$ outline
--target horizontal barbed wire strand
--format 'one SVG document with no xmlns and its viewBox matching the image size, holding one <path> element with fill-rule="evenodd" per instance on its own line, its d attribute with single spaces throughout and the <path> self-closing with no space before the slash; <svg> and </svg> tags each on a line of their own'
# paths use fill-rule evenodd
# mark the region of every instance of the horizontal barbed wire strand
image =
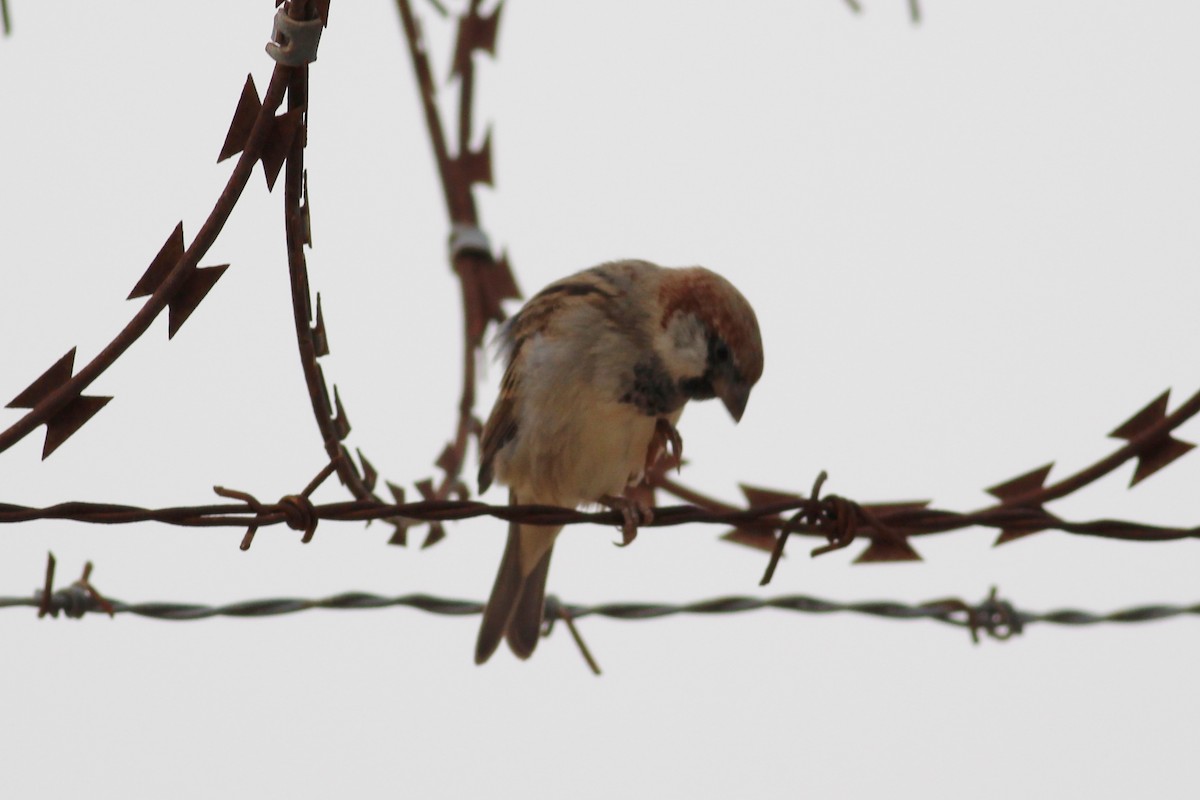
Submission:
<svg viewBox="0 0 1200 800">
<path fill-rule="evenodd" d="M 383 503 L 373 494 L 378 475 L 359 450 L 360 469 L 342 443 L 350 429 L 335 387 L 332 404 L 321 371 L 312 368 L 308 388 L 313 395 L 330 464 L 303 493 L 265 504 L 242 492 L 225 491 L 223 496 L 247 500 L 245 504 L 150 510 L 109 504 L 66 503 L 44 509 L 0 504 L 0 523 L 47 519 L 68 519 L 105 525 L 150 520 L 184 526 L 247 526 L 242 549 L 248 548 L 257 526 L 283 523 L 312 537 L 318 520 L 381 520 L 397 527 L 393 542 L 403 543 L 406 524 L 416 520 L 431 523 L 426 546 L 445 536 L 440 521 L 486 515 L 543 524 L 582 522 L 615 524 L 614 514 L 592 514 L 542 507 L 497 507 L 450 498 L 467 496 L 459 478 L 473 424 L 472 360 L 486 324 L 504 317 L 498 304 L 516 288 L 506 262 L 490 253 L 451 249 L 455 270 L 463 279 L 467 331 L 465 381 L 455 435 L 438 461 L 444 479 L 417 482 L 425 503 L 403 503 L 403 489 L 387 484 L 397 503 Z M 863 505 L 837 497 L 789 500 L 762 507 L 748 497 L 748 509 L 731 509 L 691 489 L 666 482 L 660 487 L 677 496 L 703 498 L 699 505 L 658 508 L 658 525 L 702 522 L 735 525 L 743 535 L 765 534 L 776 542 L 767 581 L 789 533 L 829 537 L 830 548 L 847 546 L 857 534 L 873 543 L 859 560 L 908 560 L 919 558 L 905 538 L 975 526 L 999 528 L 1001 542 L 1046 530 L 1139 541 L 1200 537 L 1200 527 L 1164 527 L 1120 520 L 1066 521 L 1042 509 L 1044 503 L 1066 495 L 1135 459 L 1134 484 L 1172 462 L 1193 446 L 1171 438 L 1171 431 L 1200 411 L 1200 392 L 1168 415 L 1166 392 L 1110 435 L 1128 442 L 1098 462 L 1047 487 L 1048 465 L 988 490 L 1000 503 L 968 514 L 929 508 L 922 503 Z M 287 158 L 268 169 L 268 186 L 286 162 L 285 194 L 297 329 L 303 357 L 327 353 L 319 299 L 314 319 L 303 260 L 307 236 L 307 191 L 303 171 L 304 136 L 298 135 L 307 105 L 307 69 L 287 74 L 288 114 L 273 116 L 284 92 L 278 67 L 261 102 L 249 79 L 242 100 L 248 99 L 238 147 L 243 153 L 230 186 L 214 208 L 212 217 L 185 253 L 181 227 L 171 239 L 171 271 L 136 317 L 151 318 L 170 305 L 172 333 L 205 294 L 186 306 L 176 290 L 187 268 L 194 271 L 244 186 L 246 175 L 263 154 L 270 127 Z M 645 619 L 676 614 L 732 613 L 772 607 L 808 613 L 852 612 L 897 619 L 934 619 L 1005 639 L 1029 621 L 1081 626 L 1103 622 L 1139 622 L 1197 613 L 1200 606 L 1146 605 L 1106 614 L 1067 609 L 1043 614 L 1019 611 L 993 597 L 975 606 L 953 599 L 914 606 L 889 602 L 843 603 L 791 595 L 777 598 L 727 597 L 681 605 L 622 603 L 586 607 L 551 602 L 546 621 L 594 615 L 623 619 Z M 111 604 L 87 584 L 87 571 L 79 583 L 53 593 L 48 586 L 34 599 L 0 598 L 0 607 L 36 606 L 42 615 L 79 615 L 98 610 L 176 620 L 228 616 L 271 616 L 316 608 L 352 609 L 407 606 L 442 614 L 478 614 L 479 603 L 420 595 L 388 597 L 353 592 L 322 599 L 264 599 L 219 606 L 173 603 Z M 472 0 L 460 20 L 455 71 L 460 81 L 459 153 L 451 160 L 443 137 L 434 137 L 452 222 L 478 226 L 471 193 L 476 183 L 490 183 L 490 151 L 470 149 L 474 51 L 492 52 L 498 8 L 483 18 L 479 0 Z M 109 347 L 90 365 L 73 375 L 74 349 L 21 395 L 32 411 L 16 425 L 0 434 L 5 447 L 24 429 L 47 423 L 46 456 L 109 400 L 81 395 L 86 383 L 124 348 Z M 359 501 L 316 506 L 307 497 L 335 469 Z M 328 2 L 299 0 L 287 12 L 296 20 L 326 23 Z M 429 69 L 405 0 L 398 0 L 418 74 Z M 120 343 L 140 337 L 147 325 L 132 325 Z M 914 23 L 920 16 L 917 0 L 909 0 Z M 802 511 L 788 521 L 774 515 Z M 58 414 L 74 402 L 76 414 Z M 47 376 L 63 384 L 52 391 Z"/>
<path fill-rule="evenodd" d="M 1157 604 L 1142 605 L 1109 612 L 1064 609 L 1042 612 L 1016 608 L 993 594 L 977 605 L 952 598 L 913 605 L 894 601 L 843 602 L 797 594 L 772 597 L 726 596 L 679 604 L 640 602 L 625 602 L 590 605 L 563 603 L 555 598 L 548 598 L 547 620 L 559 618 L 562 610 L 573 619 L 594 616 L 620 620 L 647 620 L 679 615 L 729 614 L 771 609 L 810 614 L 851 613 L 892 620 L 931 620 L 958 627 L 983 629 L 995 638 L 1007 638 L 1030 624 L 1043 623 L 1064 626 L 1086 626 L 1104 623 L 1134 623 L 1155 621 L 1200 614 L 1200 602 L 1188 605 Z M 127 614 L 167 621 L 190 621 L 220 617 L 258 618 L 297 613 L 316 609 L 353 610 L 406 607 L 438 615 L 469 616 L 481 613 L 482 602 L 417 593 L 389 597 L 365 592 L 346 592 L 322 598 L 264 598 L 219 605 L 166 602 L 129 603 L 105 597 L 114 614 Z M 102 613 L 106 610 L 85 587 L 76 584 L 52 593 L 47 614 L 79 618 L 88 613 Z M 0 608 L 39 608 L 43 603 L 42 589 L 27 597 L 0 597 Z"/>
</svg>

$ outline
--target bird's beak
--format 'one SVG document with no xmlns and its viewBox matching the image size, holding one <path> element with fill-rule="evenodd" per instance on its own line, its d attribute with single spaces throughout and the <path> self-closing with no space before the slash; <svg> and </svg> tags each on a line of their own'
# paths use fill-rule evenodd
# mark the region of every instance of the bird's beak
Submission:
<svg viewBox="0 0 1200 800">
<path fill-rule="evenodd" d="M 720 381 L 714 383 L 714 390 L 736 423 L 740 421 L 745 409 L 750 393 L 751 387 L 742 381 Z"/>
</svg>

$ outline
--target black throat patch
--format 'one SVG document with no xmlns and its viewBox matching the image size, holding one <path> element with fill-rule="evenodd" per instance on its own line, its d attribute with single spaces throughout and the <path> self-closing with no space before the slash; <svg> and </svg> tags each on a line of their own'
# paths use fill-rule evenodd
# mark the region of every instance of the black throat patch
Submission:
<svg viewBox="0 0 1200 800">
<path fill-rule="evenodd" d="M 678 409 L 686 399 L 667 373 L 659 360 L 655 359 L 636 363 L 633 370 L 633 387 L 620 398 L 620 402 L 634 405 L 643 415 L 655 417 L 671 413 Z"/>
</svg>

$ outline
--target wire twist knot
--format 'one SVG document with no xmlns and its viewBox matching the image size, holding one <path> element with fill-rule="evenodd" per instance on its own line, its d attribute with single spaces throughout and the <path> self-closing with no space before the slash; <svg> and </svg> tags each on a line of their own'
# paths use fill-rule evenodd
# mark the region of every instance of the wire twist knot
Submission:
<svg viewBox="0 0 1200 800">
<path fill-rule="evenodd" d="M 303 531 L 302 543 L 310 543 L 320 520 L 313 504 L 306 495 L 286 495 L 274 504 L 265 504 L 249 493 L 214 485 L 214 492 L 220 496 L 244 502 L 253 511 L 255 518 L 250 524 L 240 546 L 243 551 L 248 550 L 263 518 L 277 515 L 282 517 L 286 525 L 294 530 Z"/>
<path fill-rule="evenodd" d="M 336 470 L 342 456 L 338 456 L 328 463 L 299 494 L 284 495 L 277 503 L 269 505 L 261 503 L 252 494 L 219 486 L 213 486 L 214 492 L 220 496 L 241 501 L 253 511 L 255 516 L 241 542 L 240 549 L 244 551 L 248 550 L 264 517 L 279 516 L 292 529 L 304 532 L 301 543 L 309 543 L 312 539 L 320 518 L 309 496 Z"/>
<path fill-rule="evenodd" d="M 90 561 L 85 564 L 80 578 L 64 589 L 54 591 L 53 586 L 56 567 L 56 560 L 52 552 L 48 554 L 44 585 L 33 594 L 38 605 L 38 617 L 42 618 L 48 615 L 56 619 L 60 611 L 69 618 L 80 619 L 89 611 L 102 610 L 111 617 L 115 615 L 115 609 L 112 603 L 103 597 L 89 581 L 93 566 Z"/>
<path fill-rule="evenodd" d="M 793 533 L 806 528 L 817 530 L 825 536 L 829 543 L 813 550 L 810 554 L 814 557 L 847 547 L 854 541 L 860 528 L 865 524 L 877 535 L 894 542 L 903 543 L 904 537 L 881 522 L 875 514 L 861 504 L 838 495 L 820 496 L 821 489 L 828 476 L 823 470 L 815 480 L 809 497 L 795 514 L 781 526 L 771 556 L 760 585 L 767 585 L 771 580 L 784 551 L 788 537 Z"/>
<path fill-rule="evenodd" d="M 998 640 L 1006 640 L 1023 632 L 1023 622 L 1020 614 L 1011 603 L 998 597 L 996 587 L 992 587 L 987 598 L 970 610 L 967 623 L 974 643 L 979 643 L 979 631 L 983 630 L 991 638 Z"/>
<path fill-rule="evenodd" d="M 50 594 L 48 602 L 42 603 L 39 607 L 39 615 L 57 618 L 61 611 L 68 618 L 77 619 L 82 618 L 86 612 L 93 609 L 91 594 L 81 586 L 73 584 Z M 44 598 L 43 591 L 39 589 L 35 591 L 35 597 Z"/>
<path fill-rule="evenodd" d="M 294 530 L 303 531 L 302 543 L 308 543 L 313 538 L 318 522 L 318 517 L 312 501 L 304 495 L 285 495 L 272 509 L 281 511 L 284 515 L 286 524 Z"/>
</svg>

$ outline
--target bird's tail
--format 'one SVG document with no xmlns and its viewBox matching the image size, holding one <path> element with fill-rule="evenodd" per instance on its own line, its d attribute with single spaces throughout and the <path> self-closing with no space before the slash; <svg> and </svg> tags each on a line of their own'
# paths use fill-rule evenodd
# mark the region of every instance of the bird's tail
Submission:
<svg viewBox="0 0 1200 800">
<path fill-rule="evenodd" d="M 506 639 L 515 655 L 525 660 L 534 652 L 540 636 L 544 610 L 545 589 L 554 539 L 560 528 L 541 526 L 522 526 L 514 522 L 510 524 L 506 546 L 491 594 L 485 607 L 476 646 L 475 660 L 478 665 L 486 662 L 496 650 L 501 640 Z M 510 496 L 510 502 L 516 504 L 516 496 Z"/>
</svg>

